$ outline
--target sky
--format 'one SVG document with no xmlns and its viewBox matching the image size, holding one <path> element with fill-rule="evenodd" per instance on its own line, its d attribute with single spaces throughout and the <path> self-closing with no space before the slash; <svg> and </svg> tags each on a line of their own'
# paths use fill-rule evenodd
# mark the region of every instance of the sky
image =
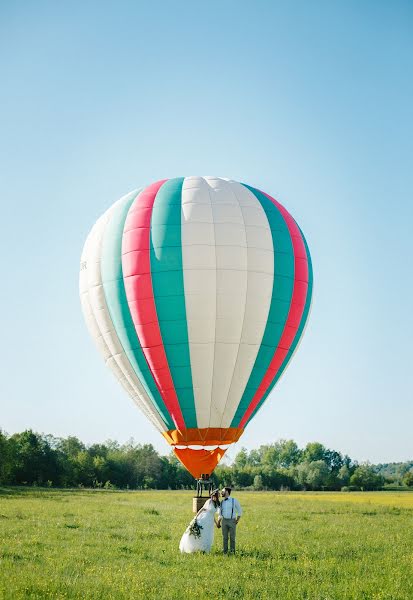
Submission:
<svg viewBox="0 0 413 600">
<path fill-rule="evenodd" d="M 294 215 L 308 240 L 314 267 L 314 292 L 312 310 L 304 338 L 290 366 L 229 457 L 243 446 L 249 449 L 283 438 L 293 438 L 302 446 L 315 439 L 360 461 L 385 462 L 413 459 L 413 327 L 412 306 L 413 142 L 413 4 L 407 1 L 279 2 L 268 0 L 246 1 L 104 2 L 16 2 L 3 0 L 0 5 L 0 197 L 3 227 L 0 242 L 2 261 L 0 376 L 0 427 L 9 434 L 29 428 L 58 436 L 76 435 L 87 443 L 112 439 L 152 443 L 163 455 L 170 451 L 165 441 L 144 418 L 106 368 L 85 328 L 78 295 L 78 270 L 82 246 L 93 223 L 113 202 L 129 191 L 163 178 L 194 175 L 216 175 L 246 182 L 275 196 Z"/>
</svg>

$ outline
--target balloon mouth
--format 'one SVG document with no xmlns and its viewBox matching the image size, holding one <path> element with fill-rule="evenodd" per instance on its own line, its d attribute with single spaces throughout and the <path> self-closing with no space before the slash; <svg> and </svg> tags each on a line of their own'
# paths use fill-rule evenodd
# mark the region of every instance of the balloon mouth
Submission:
<svg viewBox="0 0 413 600">
<path fill-rule="evenodd" d="M 244 430 L 241 428 L 190 428 L 182 430 L 170 430 L 163 433 L 164 437 L 173 448 L 176 456 L 189 472 L 196 478 L 203 478 L 211 475 L 228 448 L 233 443 L 239 440 Z"/>
<path fill-rule="evenodd" d="M 221 450 L 226 450 L 229 448 L 230 444 L 226 445 L 207 445 L 203 446 L 199 445 L 181 445 L 177 444 L 173 446 L 173 447 L 177 449 L 182 449 L 203 450 L 201 449 L 210 450 L 214 450 L 218 448 L 223 449 Z"/>
</svg>

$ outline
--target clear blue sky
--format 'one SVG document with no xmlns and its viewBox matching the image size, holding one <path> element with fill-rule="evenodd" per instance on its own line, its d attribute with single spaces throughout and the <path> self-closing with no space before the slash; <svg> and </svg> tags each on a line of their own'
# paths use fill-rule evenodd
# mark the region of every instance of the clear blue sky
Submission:
<svg viewBox="0 0 413 600">
<path fill-rule="evenodd" d="M 164 454 L 169 448 L 139 413 L 105 367 L 86 332 L 78 298 L 78 265 L 83 242 L 95 219 L 123 193 L 161 178 L 186 175 L 218 175 L 244 181 L 272 193 L 290 210 L 306 234 L 314 262 L 315 289 L 312 313 L 302 345 L 269 401 L 248 428 L 241 443 L 250 448 L 285 437 L 303 444 L 316 439 L 359 460 L 393 461 L 413 458 L 413 320 L 412 316 L 413 132 L 413 4 L 407 1 L 289 2 L 258 1 L 162 2 L 15 2 L 3 0 L 0 9 L 1 134 L 0 138 L 2 231 L 1 353 L 0 426 L 9 433 L 29 428 L 59 436 L 73 434 L 89 442 L 110 438 L 151 442 Z"/>
</svg>

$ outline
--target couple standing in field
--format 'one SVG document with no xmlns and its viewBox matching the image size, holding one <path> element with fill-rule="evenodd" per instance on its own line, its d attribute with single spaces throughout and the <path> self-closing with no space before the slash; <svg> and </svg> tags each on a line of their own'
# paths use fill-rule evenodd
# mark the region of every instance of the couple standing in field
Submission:
<svg viewBox="0 0 413 600">
<path fill-rule="evenodd" d="M 230 551 L 235 554 L 235 547 L 236 531 L 237 525 L 242 515 L 242 510 L 239 501 L 231 496 L 231 487 L 225 487 L 221 492 L 222 502 L 219 501 L 220 493 L 218 489 L 214 490 L 204 505 L 198 512 L 185 531 L 181 539 L 179 547 L 181 553 L 206 552 L 210 552 L 214 537 L 214 526 L 222 529 L 223 543 L 223 550 L 224 554 L 228 554 L 228 537 L 230 542 Z"/>
</svg>

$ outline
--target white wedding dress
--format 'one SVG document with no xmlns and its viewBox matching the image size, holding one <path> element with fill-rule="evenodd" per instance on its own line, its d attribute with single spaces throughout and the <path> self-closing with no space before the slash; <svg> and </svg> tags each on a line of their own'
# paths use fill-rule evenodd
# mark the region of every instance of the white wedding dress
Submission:
<svg viewBox="0 0 413 600">
<path fill-rule="evenodd" d="M 208 499 L 204 505 L 201 513 L 192 520 L 185 531 L 181 539 L 179 547 L 181 553 L 205 552 L 209 553 L 211 549 L 214 537 L 214 516 L 218 509 L 215 506 L 212 500 Z M 200 536 L 198 537 L 191 532 L 191 525 L 195 522 L 195 518 L 200 528 Z"/>
</svg>

